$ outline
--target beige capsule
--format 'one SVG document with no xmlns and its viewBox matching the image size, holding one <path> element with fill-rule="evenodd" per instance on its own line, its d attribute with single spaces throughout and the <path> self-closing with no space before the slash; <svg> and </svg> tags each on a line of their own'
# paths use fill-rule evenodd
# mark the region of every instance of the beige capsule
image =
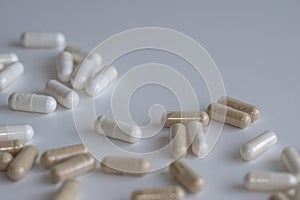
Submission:
<svg viewBox="0 0 300 200">
<path fill-rule="evenodd" d="M 53 182 L 56 183 L 63 181 L 67 179 L 73 178 L 81 174 L 86 173 L 90 171 L 95 168 L 96 164 L 95 159 L 91 156 L 87 154 L 82 154 L 71 158 L 63 162 L 58 164 L 51 168 L 50 173 L 50 177 Z"/>
<path fill-rule="evenodd" d="M 76 197 L 79 191 L 80 185 L 78 181 L 74 179 L 69 179 L 64 182 L 55 195 L 53 199 L 56 200 L 74 200 Z"/>
<path fill-rule="evenodd" d="M 173 157 L 177 159 L 186 155 L 188 147 L 188 138 L 187 131 L 185 125 L 179 123 L 175 123 L 177 124 L 172 125 L 170 129 L 170 152 Z"/>
<path fill-rule="evenodd" d="M 211 119 L 224 123 L 237 127 L 242 128 L 246 128 L 251 122 L 251 117 L 246 113 L 232 108 L 222 104 L 217 103 L 213 103 L 208 106 L 208 115 L 209 115 Z"/>
<path fill-rule="evenodd" d="M 269 198 L 269 200 L 291 200 L 289 198 L 285 193 L 281 192 L 278 192 L 271 194 Z"/>
<path fill-rule="evenodd" d="M 86 154 L 88 153 L 88 149 L 82 144 L 76 144 L 78 145 L 74 145 L 58 148 L 46 151 L 42 154 L 40 160 L 41 164 L 44 168 L 48 169 L 55 165 L 68 159 L 77 155 L 82 154 Z"/>
<path fill-rule="evenodd" d="M 4 171 L 7 170 L 8 167 L 11 162 L 12 162 L 13 158 L 12 154 L 5 152 L 0 152 L 0 171 Z"/>
<path fill-rule="evenodd" d="M 143 189 L 134 191 L 131 196 L 131 200 L 184 200 L 185 198 L 185 193 L 183 189 L 181 187 L 177 186 L 172 186 L 170 187 L 159 188 L 147 189 Z"/>
<path fill-rule="evenodd" d="M 204 179 L 195 171 L 184 162 L 179 160 L 177 161 L 176 161 L 169 166 L 169 171 L 172 176 L 185 188 L 190 192 L 196 193 L 201 191 L 203 189 L 204 185 Z"/>
<path fill-rule="evenodd" d="M 24 142 L 20 140 L 11 140 L 7 141 L 4 141 L 0 142 L 0 152 L 7 152 L 13 155 L 15 155 L 19 153 L 22 149 L 24 146 Z"/>
<path fill-rule="evenodd" d="M 174 111 L 176 112 L 172 112 L 165 114 L 163 114 L 161 118 L 161 123 L 162 123 L 164 127 L 168 128 L 172 126 L 173 124 L 177 123 L 181 123 L 186 124 L 192 121 L 198 121 L 202 123 L 203 125 L 207 125 L 209 122 L 209 117 L 207 113 L 202 111 L 200 112 L 188 112 Z"/>
<path fill-rule="evenodd" d="M 38 150 L 36 147 L 32 146 L 25 146 L 21 151 L 14 159 L 9 166 L 7 170 L 8 177 L 14 181 L 17 181 L 21 179 L 27 174 L 34 164 L 38 155 Z"/>
<path fill-rule="evenodd" d="M 151 168 L 151 165 L 149 161 L 143 158 L 130 157 L 126 157 L 108 156 L 103 159 L 101 165 L 101 170 L 106 173 L 121 175 L 136 176 L 142 176 L 150 172 Z"/>
</svg>

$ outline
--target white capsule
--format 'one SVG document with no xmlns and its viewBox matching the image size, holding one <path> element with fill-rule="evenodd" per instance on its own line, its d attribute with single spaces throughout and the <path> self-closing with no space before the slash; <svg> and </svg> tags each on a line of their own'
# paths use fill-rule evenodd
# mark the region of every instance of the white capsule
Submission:
<svg viewBox="0 0 300 200">
<path fill-rule="evenodd" d="M 296 174 L 300 174 L 300 157 L 299 153 L 295 148 L 291 147 L 287 147 L 282 151 L 281 156 L 281 161 L 285 169 L 290 172 Z"/>
<path fill-rule="evenodd" d="M 7 54 L 0 54 L 0 63 L 2 63 L 4 65 L 10 64 L 14 62 L 18 62 L 19 60 L 18 56 L 14 53 L 9 53 Z"/>
<path fill-rule="evenodd" d="M 80 90 L 84 89 L 88 81 L 92 75 L 92 72 L 95 66 L 94 62 L 92 62 L 91 60 L 85 59 L 76 70 L 74 74 L 72 76 L 71 81 L 71 85 L 72 85 L 74 89 Z"/>
<path fill-rule="evenodd" d="M 71 79 L 72 75 L 74 71 L 73 56 L 69 52 L 63 51 L 65 52 L 60 53 L 57 58 L 57 75 L 58 79 L 62 82 L 69 82 Z"/>
<path fill-rule="evenodd" d="M 275 133 L 271 131 L 266 131 L 261 134 L 250 140 L 244 144 L 242 146 L 240 150 L 240 154 L 243 159 L 247 161 L 253 160 L 260 156 L 261 155 L 277 143 L 277 137 Z"/>
<path fill-rule="evenodd" d="M 297 181 L 296 177 L 289 173 L 281 172 L 250 172 L 245 176 L 244 181 L 244 185 L 246 189 L 256 191 L 271 191 L 286 190 L 290 189 L 294 187 L 298 184 Z"/>
<path fill-rule="evenodd" d="M 24 73 L 24 69 L 23 65 L 19 62 L 15 62 L 4 68 L 0 73 L 0 91 L 4 90 L 5 89 L 14 81 L 20 76 Z"/>
<path fill-rule="evenodd" d="M 88 52 L 84 50 L 77 46 L 73 45 L 67 45 L 64 50 L 72 54 L 73 56 L 74 62 L 78 64 L 79 63 L 80 63 L 86 58 L 87 58 L 91 60 L 95 63 L 96 66 L 100 67 L 102 64 L 102 58 L 100 54 L 95 52 L 91 53 L 91 54 Z"/>
<path fill-rule="evenodd" d="M 142 136 L 142 132 L 141 128 L 135 125 L 130 124 L 126 122 L 120 121 L 107 116 L 99 116 L 95 122 L 95 128 L 96 132 L 105 136 L 112 138 L 121 140 L 130 143 L 135 143 L 139 141 Z"/>
<path fill-rule="evenodd" d="M 65 35 L 59 32 L 52 32 L 54 33 L 48 32 L 23 32 L 20 39 L 23 46 L 29 48 L 57 48 L 65 45 L 66 40 Z"/>
<path fill-rule="evenodd" d="M 11 94 L 8 101 L 9 105 L 10 108 L 14 110 L 21 111 L 31 112 L 44 113 L 51 113 L 55 111 L 57 106 L 56 100 L 53 97 L 45 95 L 41 95 L 32 93 L 24 93 L 16 92 L 12 94 Z"/>
<path fill-rule="evenodd" d="M 49 80 L 46 84 L 45 90 L 45 94 L 49 95 L 55 98 L 57 102 L 66 108 L 71 109 L 79 104 L 79 95 L 75 91 L 71 89 L 59 82 L 55 80 Z"/>
<path fill-rule="evenodd" d="M 0 141 L 4 141 L 17 140 L 27 141 L 31 140 L 34 136 L 34 132 L 33 128 L 30 125 L 24 124 L 20 125 L 1 125 L 0 128 Z"/>
<path fill-rule="evenodd" d="M 191 144 L 192 151 L 196 156 L 201 157 L 205 156 L 207 152 L 208 148 L 208 146 L 206 142 L 206 133 L 204 129 L 203 124 L 197 121 L 191 121 L 187 126 L 187 130 L 188 134 L 189 144 Z"/>
<path fill-rule="evenodd" d="M 92 78 L 90 79 L 85 87 L 85 90 L 88 95 L 92 96 L 96 96 L 98 95 L 104 90 L 114 81 L 117 79 L 118 73 L 115 67 L 111 66 L 107 66 L 99 72 Z"/>
</svg>

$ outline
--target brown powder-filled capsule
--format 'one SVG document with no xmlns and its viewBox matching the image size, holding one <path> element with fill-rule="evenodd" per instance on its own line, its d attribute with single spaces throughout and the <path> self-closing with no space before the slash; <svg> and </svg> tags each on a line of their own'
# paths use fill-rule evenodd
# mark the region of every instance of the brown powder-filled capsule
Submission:
<svg viewBox="0 0 300 200">
<path fill-rule="evenodd" d="M 204 181 L 202 177 L 184 162 L 179 160 L 177 161 L 176 161 L 169 166 L 169 171 L 172 176 L 185 188 L 189 191 L 194 193 L 199 192 L 203 189 L 204 185 Z"/>
<path fill-rule="evenodd" d="M 255 106 L 241 101 L 227 96 L 223 96 L 218 99 L 218 103 L 226 105 L 240 111 L 248 113 L 251 118 L 251 120 L 252 122 L 256 120 L 260 117 L 261 114 L 259 109 Z"/>
<path fill-rule="evenodd" d="M 186 124 L 192 121 L 198 121 L 202 123 L 203 125 L 207 125 L 209 122 L 209 117 L 207 113 L 202 111 L 200 112 L 187 112 L 175 111 L 177 112 L 172 112 L 162 115 L 161 119 L 161 123 L 162 123 L 164 127 L 168 128 L 172 126 L 173 124 L 178 123 Z"/>
<path fill-rule="evenodd" d="M 46 151 L 43 153 L 40 159 L 41 164 L 44 168 L 48 169 L 55 165 L 68 159 L 72 157 L 80 154 L 84 154 L 88 153 L 88 149 L 82 144 L 79 144 L 75 145 L 64 147 L 59 148 Z"/>
<path fill-rule="evenodd" d="M 185 193 L 183 189 L 181 187 L 177 186 L 172 186 L 170 187 L 161 188 L 145 189 L 137 190 L 133 192 L 131 196 L 131 200 L 184 200 L 185 198 Z"/>
<path fill-rule="evenodd" d="M 121 175 L 136 176 L 142 176 L 150 172 L 151 166 L 150 162 L 147 160 L 143 158 L 128 157 L 124 157 L 108 156 L 103 159 L 101 165 L 101 170 L 106 173 Z"/>
<path fill-rule="evenodd" d="M 38 150 L 36 147 L 32 146 L 25 146 L 21 151 L 14 159 L 9 166 L 7 170 L 8 177 L 14 181 L 17 181 L 24 177 L 27 174 L 34 164 L 36 159 L 38 155 Z"/>
<path fill-rule="evenodd" d="M 76 197 L 79 191 L 80 186 L 78 181 L 74 179 L 68 179 L 70 180 L 66 180 L 62 185 L 55 195 L 54 200 L 74 200 Z"/>
<path fill-rule="evenodd" d="M 4 171 L 7 170 L 8 167 L 11 162 L 12 162 L 13 158 L 12 154 L 5 152 L 0 152 L 0 171 Z"/>
<path fill-rule="evenodd" d="M 173 124 L 170 129 L 170 140 L 171 138 L 170 145 L 170 152 L 173 157 L 177 159 L 178 158 L 185 156 L 188 148 L 188 138 L 187 131 L 185 125 L 178 123 L 174 124 Z"/>
<path fill-rule="evenodd" d="M 15 155 L 19 153 L 22 149 L 24 146 L 24 142 L 20 140 L 12 140 L 8 141 L 4 141 L 0 142 L 0 152 L 7 152 L 13 155 Z"/>
<path fill-rule="evenodd" d="M 251 117 L 246 113 L 232 108 L 222 104 L 217 103 L 213 103 L 208 106 L 208 115 L 209 115 L 211 119 L 224 123 L 237 127 L 242 128 L 246 128 L 251 122 Z"/>
<path fill-rule="evenodd" d="M 66 180 L 66 179 L 73 178 L 79 175 L 90 171 L 95 168 L 96 164 L 95 159 L 91 156 L 87 154 L 82 154 L 73 157 L 63 162 L 58 164 L 51 168 L 50 172 L 50 176 L 51 180 L 55 183 Z"/>
</svg>

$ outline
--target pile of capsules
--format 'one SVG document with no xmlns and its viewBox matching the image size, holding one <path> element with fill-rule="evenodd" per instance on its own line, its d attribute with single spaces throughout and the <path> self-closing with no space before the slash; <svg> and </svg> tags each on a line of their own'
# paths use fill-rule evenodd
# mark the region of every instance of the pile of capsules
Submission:
<svg viewBox="0 0 300 200">
<path fill-rule="evenodd" d="M 209 105 L 207 111 L 185 112 L 177 111 L 164 114 L 161 118 L 162 125 L 170 130 L 170 155 L 177 160 L 169 165 L 169 172 L 181 186 L 170 186 L 163 188 L 149 188 L 133 191 L 131 195 L 131 200 L 185 200 L 185 191 L 192 193 L 200 192 L 204 186 L 204 180 L 199 174 L 180 159 L 187 154 L 189 146 L 195 156 L 204 157 L 208 150 L 205 127 L 209 123 L 210 119 L 240 128 L 245 128 L 260 117 L 260 112 L 257 107 L 230 97 L 220 97 L 217 102 Z M 80 97 L 75 90 L 85 90 L 86 94 L 93 97 L 99 94 L 117 79 L 118 75 L 116 68 L 103 64 L 102 57 L 97 53 L 90 53 L 73 45 L 67 45 L 57 58 L 57 80 L 49 80 L 46 84 L 43 94 L 16 92 L 9 96 L 8 104 L 11 109 L 17 111 L 35 112 L 47 114 L 55 111 L 58 104 L 68 109 L 72 109 L 79 104 Z M 61 187 L 54 196 L 55 200 L 74 200 L 79 190 L 79 183 L 75 178 L 96 168 L 96 161 L 89 153 L 87 149 L 82 143 L 70 146 L 57 148 L 46 151 L 40 156 L 40 164 L 49 171 L 49 176 L 53 183 L 62 183 Z M 32 145 L 26 146 L 25 142 L 34 137 L 34 130 L 30 125 L 24 124 L 22 125 L 6 125 L 0 126 L 0 171 L 6 171 L 10 180 L 17 181 L 25 177 L 35 163 L 38 156 L 38 149 Z M 245 188 L 249 190 L 273 192 L 269 200 L 284 200 L 291 199 L 300 200 L 300 187 L 298 183 L 300 178 L 300 156 L 296 149 L 287 146 L 282 153 L 281 160 L 285 168 L 290 173 L 266 172 L 250 172 L 245 176 L 244 183 Z M 94 123 L 95 132 L 104 136 L 130 143 L 137 143 L 142 136 L 142 131 L 140 127 L 108 116 L 99 116 Z M 142 176 L 151 172 L 151 163 L 143 157 L 129 157 L 107 156 L 101 162 L 100 169 L 105 173 L 127 176 Z M 240 154 L 245 161 L 254 160 L 276 144 L 278 139 L 275 133 L 271 131 L 266 131 L 241 145 Z M 61 33 L 35 32 L 24 32 L 21 36 L 21 43 L 28 48 L 55 48 L 64 47 L 66 42 L 65 36 Z M 16 54 L 0 54 L 0 91 L 5 89 L 24 73 L 24 68 Z M 67 87 L 70 83 L 73 89 Z"/>
</svg>

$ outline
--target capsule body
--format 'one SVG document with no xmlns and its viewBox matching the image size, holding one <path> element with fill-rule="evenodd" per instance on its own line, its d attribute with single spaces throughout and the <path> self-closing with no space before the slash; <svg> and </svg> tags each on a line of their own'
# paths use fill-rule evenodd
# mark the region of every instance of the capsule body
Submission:
<svg viewBox="0 0 300 200">
<path fill-rule="evenodd" d="M 71 85 L 72 85 L 74 89 L 80 90 L 84 89 L 88 81 L 92 75 L 92 73 L 95 67 L 95 63 L 88 59 L 86 59 L 77 67 L 74 73 L 71 78 Z"/>
<path fill-rule="evenodd" d="M 99 116 L 96 121 L 95 124 L 95 129 L 98 134 L 101 134 L 108 137 L 121 140 L 130 143 L 135 143 L 139 141 L 142 136 L 142 130 L 138 126 L 130 124 L 129 123 L 113 119 L 113 118 L 105 116 Z"/>
<path fill-rule="evenodd" d="M 9 153 L 5 152 L 0 152 L 0 171 L 6 171 L 9 165 L 12 161 L 13 160 L 13 156 Z"/>
<path fill-rule="evenodd" d="M 71 79 L 72 75 L 74 71 L 74 68 L 73 57 L 71 53 L 65 51 L 61 53 L 58 56 L 56 61 L 57 63 L 56 67 L 57 71 L 57 75 L 58 79 L 62 82 L 69 82 Z"/>
<path fill-rule="evenodd" d="M 281 161 L 285 169 L 290 172 L 294 174 L 300 174 L 300 157 L 299 153 L 295 148 L 291 147 L 287 147 L 282 151 L 281 156 Z"/>
<path fill-rule="evenodd" d="M 46 114 L 51 113 L 55 111 L 57 106 L 56 100 L 53 97 L 45 95 L 41 95 L 32 93 L 28 93 L 14 92 L 16 93 L 11 94 L 9 98 L 9 107 L 14 110 L 20 111 L 31 112 L 44 113 Z"/>
<path fill-rule="evenodd" d="M 247 142 L 243 144 L 240 150 L 240 154 L 242 158 L 246 161 L 250 161 L 255 159 L 261 155 L 277 143 L 277 137 L 275 133 L 271 131 L 266 131 L 252 139 Z"/>
<path fill-rule="evenodd" d="M 19 60 L 18 56 L 14 53 L 9 53 L 5 54 L 0 54 L 0 63 L 4 65 L 6 65 L 14 62 L 18 62 Z"/>
<path fill-rule="evenodd" d="M 193 154 L 199 157 L 203 157 L 206 155 L 208 148 L 208 146 L 206 142 L 206 133 L 202 124 L 203 123 L 201 123 L 197 121 L 191 121 L 187 126 L 187 130 L 189 142 L 188 144 L 191 144 L 191 146 Z"/>
<path fill-rule="evenodd" d="M 203 125 L 207 125 L 209 122 L 209 117 L 207 113 L 202 111 L 200 112 L 187 112 L 175 111 L 177 112 L 172 112 L 162 115 L 161 119 L 161 123 L 162 123 L 164 127 L 168 128 L 172 126 L 173 124 L 178 123 L 187 124 L 192 121 L 198 121 L 202 123 Z"/>
<path fill-rule="evenodd" d="M 185 194 L 184 190 L 180 187 L 176 186 L 172 186 L 170 187 L 161 188 L 145 189 L 137 190 L 133 192 L 131 196 L 131 200 L 184 200 L 185 198 Z"/>
<path fill-rule="evenodd" d="M 12 154 L 13 156 L 18 154 L 22 149 L 24 146 L 24 142 L 21 140 L 7 140 L 9 141 L 4 141 L 0 142 L 0 152 L 6 152 Z"/>
<path fill-rule="evenodd" d="M 90 59 L 97 67 L 95 68 L 101 68 L 102 60 L 102 58 L 100 54 L 95 52 L 91 53 L 88 52 L 77 46 L 73 45 L 67 45 L 64 50 L 72 54 L 74 62 L 78 64 L 82 62 L 85 58 Z"/>
<path fill-rule="evenodd" d="M 291 200 L 289 198 L 285 193 L 281 192 L 277 192 L 272 194 L 271 195 L 269 198 L 269 200 Z"/>
<path fill-rule="evenodd" d="M 21 125 L 1 125 L 0 128 L 0 141 L 4 141 L 17 140 L 27 141 L 31 140 L 34 136 L 34 132 L 33 128 L 29 125 L 25 124 Z"/>
<path fill-rule="evenodd" d="M 23 65 L 19 62 L 14 62 L 16 63 L 12 63 L 3 69 L 2 70 L 0 73 L 0 91 L 4 90 L 5 89 L 11 84 L 19 77 L 24 73 L 24 69 Z"/>
<path fill-rule="evenodd" d="M 23 46 L 29 48 L 56 48 L 61 47 L 65 45 L 66 39 L 64 35 L 62 33 L 58 32 L 52 32 L 54 33 L 48 32 L 23 32 L 20 39 Z"/>
<path fill-rule="evenodd" d="M 178 158 L 183 157 L 186 155 L 188 147 L 187 143 L 188 138 L 186 130 L 186 128 L 183 124 L 177 123 L 175 124 L 173 124 L 170 128 L 170 152 L 173 157 L 177 159 Z"/>
<path fill-rule="evenodd" d="M 62 185 L 55 195 L 54 200 L 75 200 L 76 197 L 79 191 L 80 186 L 78 181 L 74 179 L 68 179 L 70 180 L 66 180 Z"/>
</svg>

